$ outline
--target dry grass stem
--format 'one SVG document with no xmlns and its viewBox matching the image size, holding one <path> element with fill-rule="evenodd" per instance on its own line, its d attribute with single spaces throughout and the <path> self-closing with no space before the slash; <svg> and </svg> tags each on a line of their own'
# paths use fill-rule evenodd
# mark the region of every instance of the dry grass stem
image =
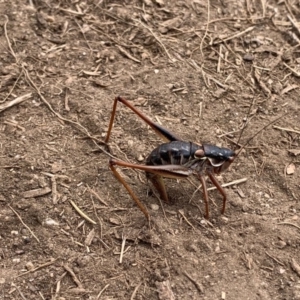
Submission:
<svg viewBox="0 0 300 300">
<path fill-rule="evenodd" d="M 200 293 L 203 293 L 204 292 L 204 288 L 203 288 L 202 284 L 199 283 L 188 274 L 187 271 L 184 271 L 183 273 L 196 287 Z"/>
<path fill-rule="evenodd" d="M 123 261 L 124 250 L 125 248 L 126 238 L 124 235 L 122 239 L 121 249 L 119 263 L 121 264 Z"/>
<path fill-rule="evenodd" d="M 299 134 L 300 134 L 300 131 L 295 130 L 293 129 L 280 127 L 275 125 L 273 125 L 273 128 L 280 130 L 294 133 Z"/>
<path fill-rule="evenodd" d="M 130 300 L 134 300 L 138 290 L 140 287 L 142 283 L 139 283 L 135 288 L 131 296 Z"/>
<path fill-rule="evenodd" d="M 7 102 L 1 105 L 0 106 L 0 112 L 1 112 L 9 108 L 25 101 L 31 98 L 32 97 L 32 93 L 28 93 L 26 94 L 18 97 L 13 100 Z"/>
<path fill-rule="evenodd" d="M 77 277 L 73 270 L 69 267 L 71 266 L 65 265 L 63 265 L 64 269 L 70 274 L 73 280 L 79 289 L 79 290 L 83 291 L 85 290 L 82 284 L 78 278 Z"/>
<path fill-rule="evenodd" d="M 281 223 L 277 223 L 277 225 L 285 225 L 292 226 L 300 230 L 300 227 L 295 224 L 288 222 L 279 222 Z"/>
<path fill-rule="evenodd" d="M 93 224 L 96 225 L 97 223 L 90 218 L 80 209 L 79 208 L 72 200 L 69 200 L 74 209 L 79 213 L 79 215 L 83 217 L 84 219 Z"/>
<path fill-rule="evenodd" d="M 88 191 L 98 199 L 100 203 L 104 204 L 105 206 L 109 206 L 106 201 L 103 200 L 94 190 L 89 187 L 88 186 Z"/>
<path fill-rule="evenodd" d="M 37 237 L 30 228 L 27 224 L 25 224 L 20 215 L 9 205 L 8 206 L 14 213 L 18 218 L 23 225 L 25 227 L 26 227 L 31 234 L 36 240 L 39 244 L 40 243 L 39 239 Z"/>
<path fill-rule="evenodd" d="M 104 287 L 99 293 L 96 298 L 96 300 L 100 299 L 101 296 L 104 291 L 108 288 L 110 284 L 105 285 Z"/>
<path fill-rule="evenodd" d="M 205 32 L 201 40 L 200 45 L 200 49 L 203 60 L 204 59 L 203 48 L 203 44 L 205 39 L 207 35 L 210 22 L 210 0 L 207 0 L 207 20 Z"/>
<path fill-rule="evenodd" d="M 186 217 L 183 210 L 178 210 L 179 213 L 187 223 L 189 225 L 195 230 L 197 229 L 189 222 L 189 221 Z"/>
<path fill-rule="evenodd" d="M 225 184 L 220 185 L 223 187 L 226 187 L 234 185 L 240 184 L 247 181 L 248 180 L 247 178 L 243 178 L 241 179 L 235 180 Z M 207 191 L 214 190 L 216 189 L 216 187 L 211 187 L 206 189 L 209 190 Z"/>
<path fill-rule="evenodd" d="M 253 26 L 249 27 L 243 31 L 241 31 L 233 35 L 227 37 L 218 41 L 213 42 L 212 44 L 215 45 L 229 41 L 238 37 L 240 37 L 252 31 L 256 28 L 256 26 Z"/>
<path fill-rule="evenodd" d="M 57 257 L 56 259 L 52 259 L 52 260 L 48 262 L 38 266 L 38 267 L 35 268 L 25 272 L 18 275 L 17 278 L 28 274 L 31 273 L 35 272 L 36 271 L 51 265 L 55 263 L 58 259 Z"/>
<path fill-rule="evenodd" d="M 172 58 L 165 46 L 155 33 L 154 33 L 150 27 L 146 25 L 142 22 L 138 20 L 137 21 L 138 23 L 149 31 L 152 35 L 157 41 L 163 49 L 167 55 L 170 61 L 170 62 L 174 62 L 174 58 Z"/>
</svg>

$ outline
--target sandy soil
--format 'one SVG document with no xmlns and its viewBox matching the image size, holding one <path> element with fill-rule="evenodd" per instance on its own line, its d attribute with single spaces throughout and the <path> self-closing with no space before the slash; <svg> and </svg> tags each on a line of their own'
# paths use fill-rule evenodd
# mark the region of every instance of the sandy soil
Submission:
<svg viewBox="0 0 300 300">
<path fill-rule="evenodd" d="M 0 225 L 0 299 L 158 299 L 162 300 L 181 299 L 300 299 L 300 204 L 300 144 L 299 87 L 300 65 L 300 7 L 298 1 L 233 0 L 189 1 L 143 0 L 121 1 L 4 1 L 0 2 Z M 117 114 L 108 149 L 104 144 L 114 98 L 118 95 L 125 97 L 154 121 L 162 124 L 187 141 L 212 144 L 236 150 L 242 126 L 248 121 L 238 144 L 243 145 L 270 122 L 283 115 L 281 119 L 267 127 L 253 138 L 228 170 L 217 177 L 220 183 L 232 183 L 225 189 L 228 197 L 226 212 L 221 214 L 222 197 L 218 191 L 210 189 L 210 219 L 205 220 L 203 196 L 197 179 L 192 177 L 187 181 L 165 180 L 172 204 L 161 203 L 142 172 L 124 168 L 119 170 L 151 215 L 150 224 L 108 167 L 109 153 L 120 159 L 134 163 L 144 164 L 149 153 L 163 141 L 156 134 L 125 106 L 118 105 Z M 244 178 L 245 182 L 237 184 L 233 181 Z"/>
</svg>

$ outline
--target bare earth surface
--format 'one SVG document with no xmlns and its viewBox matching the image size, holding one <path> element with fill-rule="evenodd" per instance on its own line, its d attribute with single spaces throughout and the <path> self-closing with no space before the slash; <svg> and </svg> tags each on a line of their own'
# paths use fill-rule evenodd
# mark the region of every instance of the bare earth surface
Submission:
<svg viewBox="0 0 300 300">
<path fill-rule="evenodd" d="M 233 299 L 300 299 L 300 118 L 299 114 L 300 40 L 300 1 L 250 0 L 171 1 L 167 0 L 105 1 L 16 1 L 2 0 L 0 4 L 0 283 L 0 299 Z M 172 204 L 160 203 L 143 173 L 127 169 L 119 170 L 147 208 L 151 217 L 150 224 L 108 167 L 108 151 L 117 158 L 134 163 L 144 164 L 148 154 L 163 141 L 125 106 L 119 104 L 110 143 L 110 151 L 104 144 L 114 98 L 118 95 L 124 96 L 153 120 L 162 124 L 187 141 L 204 142 L 234 149 L 248 113 L 247 126 L 238 144 L 243 144 L 264 126 L 282 115 L 286 115 L 260 132 L 246 147 L 228 170 L 217 178 L 223 184 L 246 178 L 245 182 L 226 187 L 228 201 L 225 215 L 220 214 L 222 198 L 218 191 L 210 190 L 210 219 L 205 221 L 203 197 L 196 177 L 187 181 L 165 180 Z"/>
</svg>

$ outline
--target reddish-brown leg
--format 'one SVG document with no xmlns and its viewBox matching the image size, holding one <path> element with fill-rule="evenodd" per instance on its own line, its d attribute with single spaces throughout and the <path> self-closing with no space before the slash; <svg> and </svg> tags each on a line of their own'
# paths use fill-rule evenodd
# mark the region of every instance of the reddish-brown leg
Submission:
<svg viewBox="0 0 300 300">
<path fill-rule="evenodd" d="M 177 141 L 181 140 L 181 139 L 171 132 L 162 126 L 158 124 L 155 123 L 143 113 L 131 104 L 130 102 L 119 96 L 115 98 L 112 112 L 108 130 L 107 135 L 105 139 L 105 143 L 107 143 L 109 139 L 113 125 L 114 120 L 116 112 L 117 105 L 118 101 L 122 103 L 129 108 L 135 113 L 143 120 L 161 137 L 166 141 Z"/>
<path fill-rule="evenodd" d="M 145 207 L 140 201 L 133 191 L 123 178 L 116 169 L 111 161 L 110 160 L 109 166 L 116 178 L 121 182 L 128 192 L 132 198 L 138 206 L 143 213 L 144 213 L 145 217 L 149 220 L 150 216 Z"/>
<path fill-rule="evenodd" d="M 224 214 L 225 212 L 226 204 L 226 200 L 227 198 L 225 190 L 223 188 L 217 180 L 212 173 L 208 173 L 208 175 L 211 181 L 216 187 L 223 197 L 223 205 L 221 213 Z"/>
<path fill-rule="evenodd" d="M 205 177 L 200 175 L 198 178 L 200 179 L 202 185 L 204 201 L 205 201 L 205 218 L 208 219 L 209 217 L 209 209 L 208 198 L 209 200 L 208 195 L 208 193 L 206 185 L 206 181 Z"/>
<path fill-rule="evenodd" d="M 147 177 L 151 182 L 157 191 L 158 191 L 161 198 L 163 200 L 168 203 L 169 203 L 169 199 L 168 196 L 164 182 L 163 177 L 159 175 L 151 173 L 146 173 Z"/>
<path fill-rule="evenodd" d="M 188 169 L 182 166 L 167 165 L 165 166 L 151 166 L 134 164 L 125 162 L 120 160 L 110 159 L 109 164 L 110 169 L 111 169 L 115 176 L 123 185 L 126 189 L 132 198 L 146 217 L 149 220 L 149 215 L 145 207 L 138 198 L 133 191 L 120 174 L 116 169 L 115 166 L 125 167 L 129 168 L 142 170 L 145 171 L 157 190 L 164 201 L 168 202 L 168 198 L 162 177 L 175 178 L 175 179 L 180 178 L 187 178 L 190 174 Z"/>
</svg>

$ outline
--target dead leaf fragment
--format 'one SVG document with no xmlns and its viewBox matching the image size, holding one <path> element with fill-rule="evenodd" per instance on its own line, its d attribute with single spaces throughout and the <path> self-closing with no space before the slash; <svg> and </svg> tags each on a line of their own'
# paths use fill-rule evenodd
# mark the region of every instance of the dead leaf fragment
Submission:
<svg viewBox="0 0 300 300">
<path fill-rule="evenodd" d="M 286 173 L 289 175 L 293 174 L 295 171 L 295 165 L 292 163 L 288 165 L 286 169 Z"/>
</svg>

